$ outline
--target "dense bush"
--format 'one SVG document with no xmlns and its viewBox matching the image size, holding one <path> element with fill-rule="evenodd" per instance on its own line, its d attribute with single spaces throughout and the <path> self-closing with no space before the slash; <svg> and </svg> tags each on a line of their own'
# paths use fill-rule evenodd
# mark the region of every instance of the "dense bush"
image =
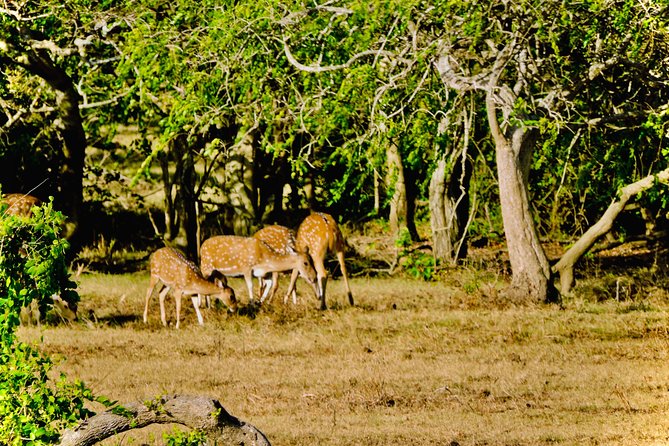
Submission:
<svg viewBox="0 0 669 446">
<path fill-rule="evenodd" d="M 75 284 L 70 278 L 66 262 L 67 241 L 60 236 L 64 218 L 62 214 L 53 210 L 51 202 L 40 207 L 33 207 L 31 217 L 18 217 L 5 213 L 6 205 L 0 205 L 0 445 L 41 445 L 58 444 L 63 430 L 74 425 L 93 414 L 86 406 L 87 402 L 98 402 L 108 407 L 117 404 L 103 397 L 94 395 L 81 381 L 69 379 L 62 374 L 56 375 L 53 360 L 39 352 L 34 346 L 20 341 L 15 334 L 20 321 L 21 309 L 36 304 L 41 314 L 45 314 L 56 293 L 72 308 L 79 300 Z M 188 445 L 201 443 L 202 436 L 198 431 L 187 434 L 177 431 L 164 437 L 169 445 Z"/>
<path fill-rule="evenodd" d="M 0 445 L 39 445 L 56 443 L 63 428 L 87 416 L 89 412 L 84 406 L 85 400 L 93 400 L 93 394 L 80 382 L 67 380 L 65 376 L 53 376 L 54 361 L 39 352 L 32 346 L 18 340 L 16 334 L 22 308 L 35 303 L 44 315 L 55 293 L 71 305 L 75 305 L 78 300 L 74 282 L 70 280 L 65 260 L 65 253 L 68 247 L 67 242 L 59 236 L 63 221 L 63 214 L 53 211 L 50 203 L 33 209 L 33 215 L 29 218 L 6 214 L 0 206 L 0 436 Z"/>
</svg>

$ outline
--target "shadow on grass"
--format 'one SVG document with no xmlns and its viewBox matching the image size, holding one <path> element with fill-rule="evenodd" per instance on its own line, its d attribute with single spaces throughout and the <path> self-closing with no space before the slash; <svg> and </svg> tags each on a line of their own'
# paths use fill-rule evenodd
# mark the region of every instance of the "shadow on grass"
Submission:
<svg viewBox="0 0 669 446">
<path fill-rule="evenodd" d="M 261 304 L 256 301 L 239 307 L 237 311 L 237 315 L 246 317 L 250 319 L 255 319 L 258 314 L 262 309 Z"/>
<path fill-rule="evenodd" d="M 101 317 L 97 317 L 94 313 L 87 315 L 89 316 L 81 318 L 84 323 L 89 324 L 100 325 L 110 327 L 127 327 L 131 325 L 137 325 L 142 324 L 143 320 L 142 315 L 130 314 L 118 314 Z"/>
</svg>

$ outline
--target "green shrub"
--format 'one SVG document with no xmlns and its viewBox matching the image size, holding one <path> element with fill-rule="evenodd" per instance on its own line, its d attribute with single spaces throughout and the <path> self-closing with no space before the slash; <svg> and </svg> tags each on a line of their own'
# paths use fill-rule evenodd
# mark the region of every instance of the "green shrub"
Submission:
<svg viewBox="0 0 669 446">
<path fill-rule="evenodd" d="M 0 206 L 0 445 L 43 445 L 57 443 L 62 430 L 90 414 L 84 406 L 86 401 L 96 400 L 90 391 L 79 381 L 69 382 L 64 375 L 53 377 L 53 361 L 39 352 L 32 346 L 18 340 L 15 333 L 19 323 L 21 308 L 29 306 L 34 300 L 44 315 L 54 293 L 73 306 L 78 300 L 75 285 L 70 279 L 66 265 L 65 254 L 69 244 L 59 236 L 63 221 L 63 214 L 53 211 L 51 202 L 40 207 L 33 208 L 33 214 L 30 218 L 5 215 L 4 206 Z"/>
<path fill-rule="evenodd" d="M 163 435 L 164 443 L 168 446 L 197 446 L 205 444 L 207 441 L 206 435 L 200 430 L 183 431 L 177 428 L 174 428 L 171 433 L 164 433 Z"/>
<path fill-rule="evenodd" d="M 402 228 L 395 243 L 399 250 L 399 256 L 401 260 L 401 264 L 407 274 L 416 279 L 420 279 L 426 281 L 431 281 L 435 279 L 436 271 L 436 260 L 432 255 L 416 250 L 411 249 L 412 241 L 409 232 L 406 228 Z"/>
</svg>

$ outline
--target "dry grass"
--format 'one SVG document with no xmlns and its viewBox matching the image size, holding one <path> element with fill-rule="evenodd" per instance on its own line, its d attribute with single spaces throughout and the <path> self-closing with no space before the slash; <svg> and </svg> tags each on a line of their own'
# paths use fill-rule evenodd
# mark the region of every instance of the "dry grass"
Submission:
<svg viewBox="0 0 669 446">
<path fill-rule="evenodd" d="M 219 399 L 231 413 L 259 427 L 275 445 L 669 445 L 669 334 L 667 328 L 667 293 L 639 302 L 588 302 L 576 299 L 559 306 L 503 307 L 487 303 L 494 298 L 494 286 L 480 283 L 476 277 L 434 284 L 395 279 L 354 279 L 352 285 L 358 306 L 348 307 L 340 280 L 329 282 L 330 310 L 321 313 L 303 283 L 299 285 L 303 300 L 296 306 L 283 306 L 279 298 L 253 318 L 247 315 L 227 315 L 223 309 L 205 312 L 205 327 L 199 327 L 189 303 L 180 330 L 160 326 L 157 298 L 153 298 L 148 327 L 141 320 L 148 277 L 146 273 L 113 276 L 92 274 L 80 277 L 83 314 L 92 309 L 96 317 L 73 325 L 21 329 L 24 339 L 43 339 L 43 350 L 65 358 L 60 367 L 70 376 L 83 379 L 96 392 L 121 401 L 150 399 L 164 393 L 201 394 Z M 155 430 L 115 439 L 113 443 L 160 442 Z M 245 297 L 241 281 L 232 282 L 239 295 Z M 173 301 L 169 300 L 168 313 L 174 323 Z"/>
</svg>

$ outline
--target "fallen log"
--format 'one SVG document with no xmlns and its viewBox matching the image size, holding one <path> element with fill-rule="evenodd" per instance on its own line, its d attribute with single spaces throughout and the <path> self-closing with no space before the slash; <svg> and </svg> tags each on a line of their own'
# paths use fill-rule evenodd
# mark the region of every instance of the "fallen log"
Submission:
<svg viewBox="0 0 669 446">
<path fill-rule="evenodd" d="M 155 400 L 142 402 L 134 402 L 115 407 L 84 420 L 75 428 L 66 430 L 62 436 L 60 446 L 89 446 L 120 433 L 154 424 L 179 424 L 204 432 L 208 439 L 208 444 L 250 446 L 270 446 L 270 443 L 263 433 L 253 426 L 238 419 L 227 412 L 220 402 L 210 398 L 198 396 L 172 395 L 161 397 Z"/>
</svg>

